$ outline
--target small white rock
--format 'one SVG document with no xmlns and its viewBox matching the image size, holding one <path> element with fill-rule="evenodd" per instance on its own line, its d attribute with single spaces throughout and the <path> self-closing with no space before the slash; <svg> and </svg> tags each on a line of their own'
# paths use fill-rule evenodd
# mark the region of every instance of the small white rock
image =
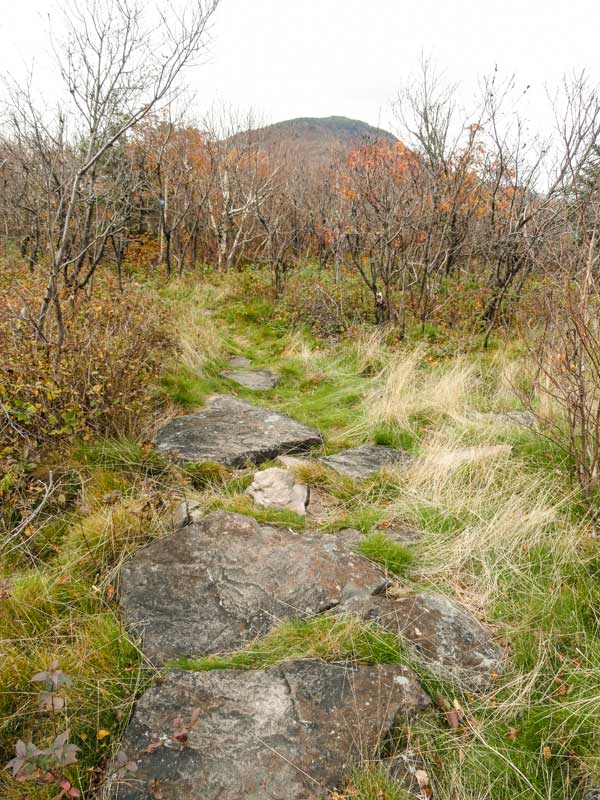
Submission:
<svg viewBox="0 0 600 800">
<path fill-rule="evenodd" d="M 293 474 L 284 469 L 273 467 L 256 473 L 252 485 L 246 490 L 256 505 L 266 508 L 273 508 L 292 511 L 297 514 L 302 516 L 306 515 L 306 507 L 308 500 L 308 490 L 305 485 L 297 482 Z"/>
</svg>

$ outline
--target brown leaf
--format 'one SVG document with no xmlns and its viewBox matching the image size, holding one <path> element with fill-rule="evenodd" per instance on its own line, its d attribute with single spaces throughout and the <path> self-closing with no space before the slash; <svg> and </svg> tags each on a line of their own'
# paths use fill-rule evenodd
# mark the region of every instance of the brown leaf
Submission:
<svg viewBox="0 0 600 800">
<path fill-rule="evenodd" d="M 436 699 L 436 703 L 438 707 L 443 711 L 447 711 L 451 708 L 450 704 L 442 695 L 438 693 Z"/>
<path fill-rule="evenodd" d="M 445 712 L 445 716 L 447 721 L 450 728 L 454 730 L 460 728 L 460 721 L 458 713 L 454 708 Z"/>
</svg>

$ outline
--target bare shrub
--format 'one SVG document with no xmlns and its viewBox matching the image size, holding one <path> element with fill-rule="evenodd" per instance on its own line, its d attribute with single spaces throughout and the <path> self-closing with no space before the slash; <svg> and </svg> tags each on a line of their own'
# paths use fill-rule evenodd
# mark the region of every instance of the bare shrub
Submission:
<svg viewBox="0 0 600 800">
<path fill-rule="evenodd" d="M 596 496 L 600 478 L 600 322 L 598 317 L 599 305 L 596 290 L 589 286 L 583 290 L 576 282 L 570 280 L 560 301 L 553 295 L 546 300 L 546 322 L 537 347 L 532 352 L 537 371 L 534 389 L 538 402 L 533 404 L 531 394 L 528 400 L 529 407 L 536 413 L 547 436 L 565 449 L 573 463 L 574 474 L 586 497 L 590 499 Z"/>
</svg>

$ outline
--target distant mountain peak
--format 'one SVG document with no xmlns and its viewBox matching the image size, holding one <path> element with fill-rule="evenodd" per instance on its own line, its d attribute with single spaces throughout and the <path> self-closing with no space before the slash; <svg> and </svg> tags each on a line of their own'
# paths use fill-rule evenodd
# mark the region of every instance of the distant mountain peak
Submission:
<svg viewBox="0 0 600 800">
<path fill-rule="evenodd" d="M 359 120 L 341 116 L 301 117 L 282 121 L 256 129 L 239 133 L 230 138 L 234 141 L 242 141 L 248 139 L 256 143 L 268 152 L 286 155 L 302 165 L 304 169 L 309 171 L 326 167 L 341 158 L 347 157 L 350 152 L 364 145 L 380 141 L 393 143 L 399 141 L 392 133 Z"/>
<path fill-rule="evenodd" d="M 391 133 L 383 129 L 371 125 L 363 121 L 335 115 L 326 117 L 300 117 L 282 121 L 266 126 L 262 129 L 264 133 L 279 135 L 284 134 L 291 135 L 295 138 L 330 140 L 336 140 L 342 145 L 352 144 L 357 145 L 369 141 L 381 140 L 394 142 L 398 139 Z"/>
</svg>

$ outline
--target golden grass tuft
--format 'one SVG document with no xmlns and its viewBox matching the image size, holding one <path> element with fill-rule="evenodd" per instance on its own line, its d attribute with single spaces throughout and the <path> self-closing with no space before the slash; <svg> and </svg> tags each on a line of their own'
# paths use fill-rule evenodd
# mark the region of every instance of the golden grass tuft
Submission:
<svg viewBox="0 0 600 800">
<path fill-rule="evenodd" d="M 208 362 L 220 357 L 223 353 L 223 343 L 218 331 L 217 325 L 213 319 L 202 314 L 202 309 L 194 304 L 189 304 L 178 318 L 176 326 L 180 354 L 179 359 L 187 368 L 200 375 Z"/>
<path fill-rule="evenodd" d="M 561 487 L 547 474 L 532 474 L 507 446 L 464 447 L 463 428 L 450 426 L 433 432 L 424 442 L 420 458 L 400 473 L 403 488 L 400 498 L 393 503 L 387 512 L 425 529 L 425 537 L 419 549 L 418 569 L 422 577 L 455 586 L 459 575 L 463 594 L 471 594 L 480 609 L 497 597 L 499 579 L 516 570 L 528 550 L 540 546 L 548 547 L 558 565 L 574 557 L 582 537 L 581 527 L 567 523 L 560 513 L 570 498 L 561 493 Z"/>
<path fill-rule="evenodd" d="M 476 367 L 462 358 L 456 358 L 442 368 L 427 370 L 423 368 L 424 350 L 418 348 L 410 352 L 405 352 L 398 356 L 385 367 L 375 381 L 375 387 L 366 401 L 368 419 L 373 426 L 390 423 L 410 430 L 415 424 L 415 418 L 425 418 L 432 421 L 450 417 L 458 417 L 464 413 L 468 405 L 470 395 L 477 389 Z"/>
</svg>

